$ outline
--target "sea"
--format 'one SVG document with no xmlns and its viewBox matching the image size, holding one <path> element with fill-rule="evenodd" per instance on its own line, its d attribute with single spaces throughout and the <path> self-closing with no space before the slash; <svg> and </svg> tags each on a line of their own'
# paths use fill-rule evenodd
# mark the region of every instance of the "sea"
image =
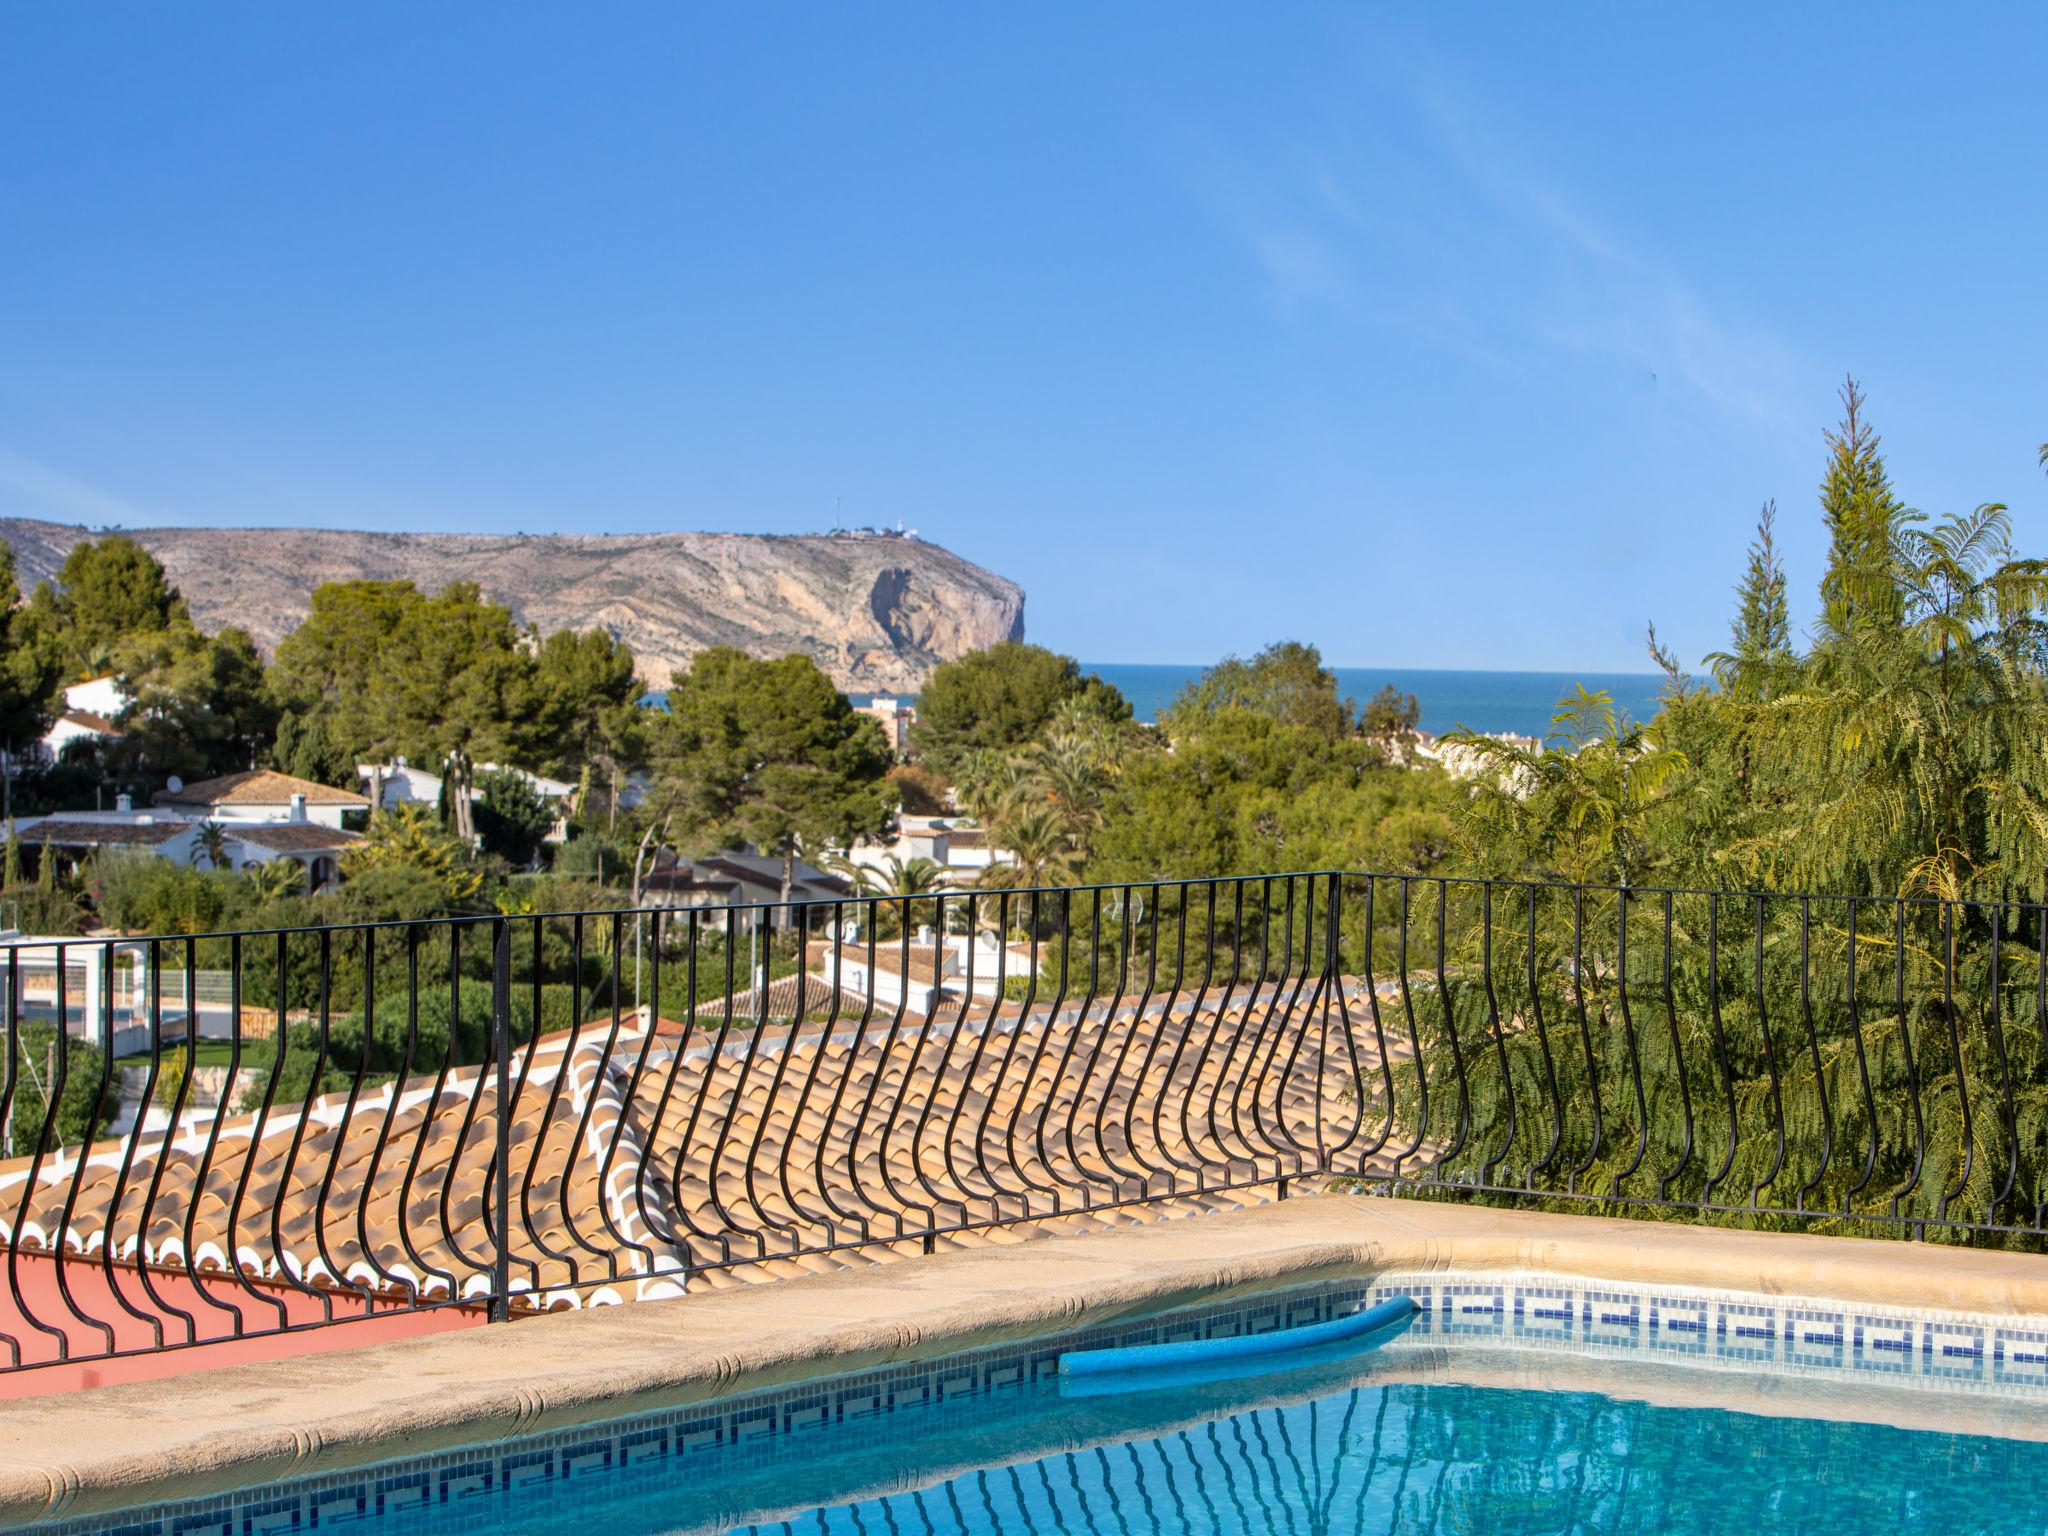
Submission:
<svg viewBox="0 0 2048 1536">
<path fill-rule="evenodd" d="M 1461 727 L 1489 734 L 1547 735 L 1559 699 L 1577 686 L 1607 693 L 1630 719 L 1646 722 L 1655 715 L 1665 680 L 1661 674 L 1333 667 L 1340 693 L 1362 705 L 1387 684 L 1418 699 L 1421 729 L 1433 735 Z M 1151 722 L 1182 688 L 1206 671 L 1202 664 L 1083 663 L 1082 669 L 1117 687 L 1132 703 L 1137 720 Z"/>
<path fill-rule="evenodd" d="M 1656 714 L 1665 679 L 1654 673 L 1555 672 L 1354 667 L 1334 667 L 1340 694 L 1362 705 L 1387 684 L 1418 699 L 1421 729 L 1435 736 L 1460 727 L 1489 734 L 1547 735 L 1560 698 L 1577 686 L 1606 693 L 1627 718 L 1645 723 Z M 1204 664 L 1083 663 L 1080 670 L 1113 684 L 1132 703 L 1136 719 L 1150 724 L 1184 686 L 1208 670 Z M 657 707 L 666 703 L 665 693 L 651 693 L 643 702 Z M 874 695 L 848 695 L 855 705 L 869 704 Z M 896 696 L 914 705 L 915 696 Z"/>
<path fill-rule="evenodd" d="M 1510 733 L 1541 738 L 1547 735 L 1560 698 L 1577 686 L 1606 693 L 1629 719 L 1645 723 L 1655 715 L 1665 680 L 1661 674 L 1334 667 L 1340 694 L 1362 705 L 1387 684 L 1416 697 L 1420 707 L 1420 729 L 1434 736 L 1460 727 L 1493 735 Z M 1203 664 L 1082 663 L 1081 670 L 1114 685 L 1132 704 L 1137 721 L 1153 722 L 1180 690 L 1208 670 Z M 872 695 L 849 695 L 855 705 L 867 705 Z M 914 705 L 914 696 L 900 696 Z"/>
</svg>

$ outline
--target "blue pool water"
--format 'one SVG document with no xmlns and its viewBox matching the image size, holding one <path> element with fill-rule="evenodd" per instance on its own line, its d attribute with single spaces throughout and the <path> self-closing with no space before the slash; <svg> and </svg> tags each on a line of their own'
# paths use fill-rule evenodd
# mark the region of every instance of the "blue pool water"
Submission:
<svg viewBox="0 0 2048 1536">
<path fill-rule="evenodd" d="M 1054 1370 L 1016 1369 L 1017 1355 L 970 1357 L 747 1400 L 705 1415 L 691 1409 L 358 1473 L 303 1491 L 247 1494 L 228 1510 L 162 1509 L 92 1527 L 117 1533 L 343 1531 L 379 1536 L 488 1532 L 527 1536 L 630 1536 L 738 1531 L 793 1536 L 1319 1536 L 1484 1536 L 1552 1532 L 1586 1536 L 1872 1536 L 1877 1533 L 2001 1536 L 2048 1531 L 2048 1445 L 1989 1434 L 1911 1430 L 1851 1419 L 1882 1403 L 1830 1387 L 1790 1402 L 1768 1375 L 1711 1378 L 1723 1406 L 1686 1406 L 1703 1377 L 1555 1358 L 1504 1366 L 1502 1355 L 1406 1335 L 1366 1352 L 1316 1351 L 1308 1364 L 1257 1378 L 1077 1397 Z M 2017 1412 L 2022 1434 L 2048 1432 L 2048 1407 L 1955 1400 L 1899 1410 L 1923 1423 Z M 1532 1389 L 1526 1381 L 1562 1372 L 1569 1390 Z"/>
</svg>

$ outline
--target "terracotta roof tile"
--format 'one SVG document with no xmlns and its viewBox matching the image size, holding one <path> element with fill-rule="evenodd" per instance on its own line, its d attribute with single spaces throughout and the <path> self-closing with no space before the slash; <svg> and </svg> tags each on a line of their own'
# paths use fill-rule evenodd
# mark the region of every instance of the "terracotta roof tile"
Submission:
<svg viewBox="0 0 2048 1536">
<path fill-rule="evenodd" d="M 197 807 L 216 805 L 288 804 L 293 795 L 303 795 L 307 804 L 367 809 L 369 802 L 363 795 L 270 770 L 248 770 L 190 784 L 175 792 L 158 792 L 153 802 L 166 806 Z"/>
</svg>

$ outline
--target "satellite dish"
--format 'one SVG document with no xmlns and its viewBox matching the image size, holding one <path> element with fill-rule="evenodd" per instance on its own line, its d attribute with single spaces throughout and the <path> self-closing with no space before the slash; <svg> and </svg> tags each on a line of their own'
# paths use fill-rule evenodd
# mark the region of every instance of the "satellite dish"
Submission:
<svg viewBox="0 0 2048 1536">
<path fill-rule="evenodd" d="M 177 775 L 170 775 L 166 782 L 167 788 L 171 794 L 176 794 L 182 792 L 184 785 L 181 777 Z"/>
</svg>

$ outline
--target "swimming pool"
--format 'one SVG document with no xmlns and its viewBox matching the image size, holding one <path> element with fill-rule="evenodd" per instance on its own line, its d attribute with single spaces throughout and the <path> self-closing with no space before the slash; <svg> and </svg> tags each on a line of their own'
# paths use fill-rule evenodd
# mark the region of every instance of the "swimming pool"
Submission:
<svg viewBox="0 0 2048 1536">
<path fill-rule="evenodd" d="M 378 1536 L 458 1532 L 823 1532 L 889 1536 L 1399 1532 L 1721 1533 L 1939 1531 L 1946 1536 L 2048 1532 L 2048 1323 L 1520 1274 L 1386 1274 L 783 1389 L 66 1528 L 143 1536 L 343 1530 Z M 1258 1333 L 1338 1318 L 1393 1294 L 1417 1299 L 1415 1321 L 1368 1352 L 1326 1351 L 1264 1375 L 1082 1396 L 1056 1370 L 1063 1350 Z"/>
</svg>

